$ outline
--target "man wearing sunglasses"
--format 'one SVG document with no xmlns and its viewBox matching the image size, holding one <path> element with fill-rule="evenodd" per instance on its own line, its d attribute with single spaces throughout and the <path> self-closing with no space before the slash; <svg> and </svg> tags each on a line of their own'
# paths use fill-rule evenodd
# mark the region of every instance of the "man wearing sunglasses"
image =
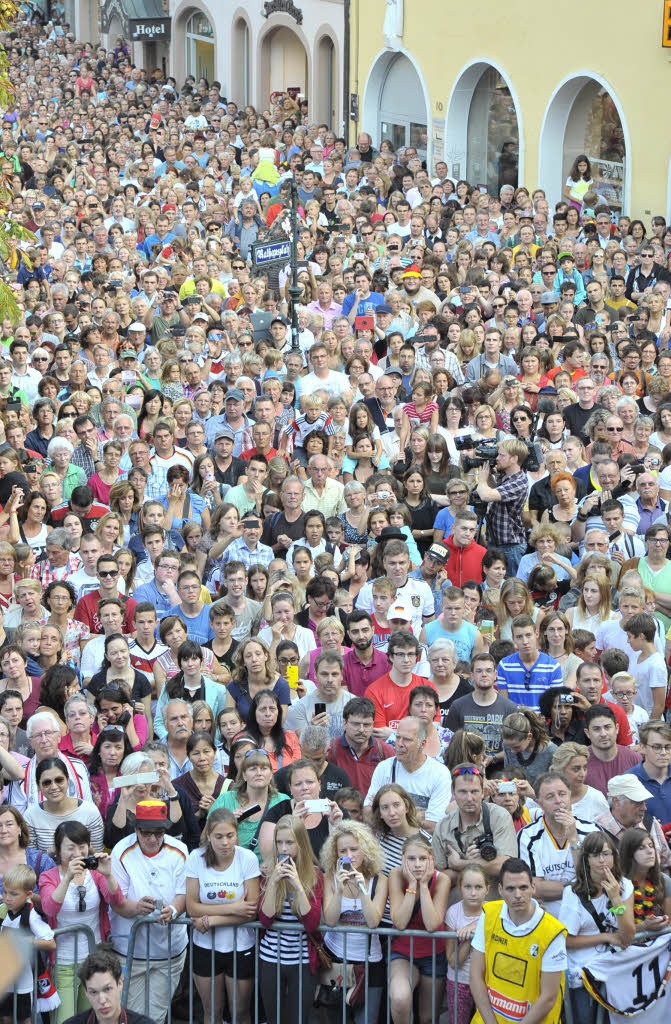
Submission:
<svg viewBox="0 0 671 1024">
<path fill-rule="evenodd" d="M 103 554 L 98 559 L 96 566 L 96 573 L 99 583 L 98 589 L 87 593 L 77 603 L 73 617 L 77 620 L 85 623 L 93 634 L 99 634 L 103 632 L 99 611 L 99 602 L 106 598 L 118 598 L 124 604 L 125 610 L 123 622 L 123 633 L 129 635 L 134 631 L 133 620 L 137 603 L 132 597 L 125 598 L 118 589 L 119 577 L 119 566 L 115 556 Z"/>
<path fill-rule="evenodd" d="M 453 884 L 457 882 L 463 869 L 470 860 L 478 863 L 492 880 L 496 878 L 505 859 L 517 855 L 517 838 L 511 814 L 505 809 L 493 803 L 486 803 L 484 799 L 484 772 L 475 765 L 463 763 L 452 770 L 452 790 L 455 806 L 450 808 L 434 830 L 432 842 L 437 868 L 448 872 Z M 492 845 L 497 853 L 492 857 Z"/>
</svg>

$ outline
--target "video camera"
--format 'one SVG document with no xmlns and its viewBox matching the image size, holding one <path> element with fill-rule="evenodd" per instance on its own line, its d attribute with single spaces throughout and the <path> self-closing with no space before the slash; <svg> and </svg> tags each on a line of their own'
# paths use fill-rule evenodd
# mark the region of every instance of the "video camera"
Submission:
<svg viewBox="0 0 671 1024">
<path fill-rule="evenodd" d="M 498 458 L 498 445 L 494 443 L 483 443 L 475 446 L 475 456 L 462 455 L 462 465 L 465 473 L 487 463 L 493 466 Z M 539 469 L 544 456 L 539 442 L 524 441 L 528 451 L 527 456 L 519 467 L 523 472 L 533 472 Z"/>
</svg>

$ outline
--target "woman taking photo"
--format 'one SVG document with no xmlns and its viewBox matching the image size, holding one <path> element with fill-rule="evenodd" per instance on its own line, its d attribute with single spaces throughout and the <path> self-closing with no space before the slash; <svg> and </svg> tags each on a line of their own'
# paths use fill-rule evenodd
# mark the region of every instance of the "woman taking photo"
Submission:
<svg viewBox="0 0 671 1024">
<path fill-rule="evenodd" d="M 323 918 L 326 927 L 357 922 L 371 929 L 378 928 L 387 899 L 387 878 L 382 872 L 382 853 L 372 833 L 364 824 L 351 820 L 334 826 L 322 849 L 321 862 L 324 875 Z M 346 959 L 349 964 L 366 965 L 367 976 L 367 1000 L 355 1007 L 353 1015 L 355 1024 L 373 1024 L 377 1021 L 385 982 L 385 976 L 380 940 L 377 935 L 357 935 L 355 925 L 344 937 L 343 933 L 326 930 L 324 934 L 324 944 L 337 965 Z M 329 1015 L 334 1021 L 340 1019 L 341 1009 L 338 1005 Z"/>
<path fill-rule="evenodd" d="M 82 926 L 90 928 L 96 943 L 106 942 L 110 932 L 108 906 L 119 908 L 124 902 L 124 896 L 112 873 L 110 856 L 102 852 L 96 852 L 97 867 L 91 870 L 84 865 L 85 858 L 91 855 L 91 837 L 88 830 L 81 822 L 71 820 L 60 823 L 54 837 L 56 865 L 40 876 L 40 894 L 43 911 L 54 929 Z M 77 976 L 77 966 L 81 959 L 84 942 L 71 933 L 57 937 L 57 950 L 53 981 L 62 1000 L 54 1019 L 59 1024 L 89 1006 L 83 987 Z"/>
<path fill-rule="evenodd" d="M 267 751 L 274 773 L 301 757 L 301 748 L 297 736 L 293 731 L 284 729 L 282 723 L 283 708 L 276 694 L 270 690 L 262 690 L 253 697 L 244 727 L 246 733 L 256 739 L 259 747 Z"/>
<path fill-rule="evenodd" d="M 251 995 L 254 966 L 255 931 L 244 927 L 246 922 L 256 920 L 260 888 L 260 870 L 257 858 L 240 844 L 236 817 L 231 811 L 221 808 L 210 814 L 204 828 L 200 847 L 189 855 L 186 864 L 186 911 L 194 922 L 192 966 L 196 988 L 202 1001 L 205 1020 L 218 1021 L 222 1019 L 225 994 L 236 1022 L 250 1024 Z"/>
<path fill-rule="evenodd" d="M 284 815 L 277 823 L 270 856 L 264 865 L 258 920 L 265 930 L 259 944 L 259 981 L 260 991 L 269 1024 L 309 1024 L 319 964 L 316 948 L 309 936 L 317 932 L 321 917 L 323 877 L 316 864 L 304 823 L 296 816 Z M 275 930 L 275 921 L 282 923 L 300 921 L 305 931 Z M 277 997 L 279 973 L 279 1000 Z"/>
<path fill-rule="evenodd" d="M 393 927 L 399 931 L 418 930 L 433 933 L 442 931 L 450 889 L 450 880 L 444 873 L 436 871 L 434 856 L 429 839 L 417 835 L 407 838 L 403 845 L 401 865 L 393 869 L 389 876 L 389 904 Z M 438 994 L 434 978 L 446 976 L 447 966 L 444 943 L 428 938 L 409 938 L 401 936 L 392 938 L 389 989 L 392 1020 L 397 1024 L 408 1021 L 412 1012 L 413 993 L 419 984 L 418 1014 L 420 1021 L 432 1021 L 440 1011 L 442 992 Z"/>
<path fill-rule="evenodd" d="M 163 505 L 166 510 L 162 526 L 167 530 L 175 529 L 179 531 L 186 522 L 195 522 L 201 524 L 204 530 L 208 530 L 210 525 L 210 513 L 206 505 L 204 498 L 190 488 L 190 473 L 185 466 L 177 464 L 170 467 L 167 472 L 168 495 L 161 500 Z"/>
<path fill-rule="evenodd" d="M 215 476 L 215 467 L 213 459 L 207 452 L 196 458 L 193 465 L 191 491 L 202 499 L 211 516 L 223 499 L 224 495 L 228 489 L 227 485 L 217 483 Z"/>
<path fill-rule="evenodd" d="M 585 779 L 589 754 L 589 748 L 575 742 L 564 742 L 555 750 L 552 760 L 551 770 L 563 772 L 569 782 L 571 793 L 571 809 L 574 817 L 587 821 L 595 821 L 602 815 L 608 812 L 608 803 L 602 793 L 594 788 L 585 784 Z"/>
<path fill-rule="evenodd" d="M 261 859 L 266 860 L 270 854 L 277 821 L 285 814 L 297 815 L 304 822 L 314 854 L 318 857 L 324 843 L 335 825 L 342 820 L 342 811 L 334 801 L 328 800 L 329 812 L 311 811 L 306 805 L 306 801 L 320 799 L 321 784 L 317 769 L 311 761 L 302 758 L 288 765 L 286 773 L 291 798 L 286 797 L 269 810 L 259 832 L 259 847 Z"/>
<path fill-rule="evenodd" d="M 375 795 L 372 805 L 373 827 L 384 858 L 383 873 L 388 876 L 393 869 L 402 865 L 403 845 L 407 839 L 420 833 L 428 837 L 428 833 L 422 833 L 414 802 L 404 789 L 398 783 L 390 783 L 382 786 Z"/>
<path fill-rule="evenodd" d="M 631 881 L 634 887 L 633 900 L 636 931 L 657 931 L 668 926 L 671 919 L 671 878 L 661 870 L 658 852 L 650 835 L 644 828 L 629 828 L 620 836 L 619 853 L 623 876 Z"/>
<path fill-rule="evenodd" d="M 213 803 L 219 795 L 225 783 L 225 776 L 219 773 L 214 767 L 217 750 L 211 733 L 197 729 L 194 715 L 194 731 L 187 740 L 186 751 L 192 767 L 189 771 L 175 778 L 174 785 L 185 793 L 188 798 L 197 821 L 201 827 Z"/>
<path fill-rule="evenodd" d="M 243 720 L 247 718 L 254 696 L 262 690 L 269 689 L 277 694 L 283 709 L 283 720 L 291 703 L 289 686 L 277 677 L 269 650 L 263 642 L 256 638 L 250 638 L 241 643 L 234 656 L 235 667 L 232 680 L 227 686 L 226 707 L 237 707 Z"/>
<path fill-rule="evenodd" d="M 278 793 L 273 778 L 273 768 L 269 754 L 263 749 L 252 749 L 243 754 L 237 778 L 229 790 L 220 793 L 211 806 L 208 817 L 215 813 L 220 807 L 234 813 L 259 808 L 245 818 L 238 822 L 238 844 L 246 849 L 251 850 L 259 860 L 263 860 L 259 841 L 261 828 L 270 809 L 287 800 L 287 795 Z M 240 818 L 240 812 L 235 817 Z"/>
<path fill-rule="evenodd" d="M 88 762 L 88 767 L 92 796 L 104 822 L 108 807 L 112 801 L 113 781 L 119 775 L 122 761 L 133 752 L 126 731 L 119 725 L 112 724 L 103 726 L 94 744 Z"/>
<path fill-rule="evenodd" d="M 97 807 L 91 802 L 67 796 L 69 779 L 63 763 L 59 758 L 49 757 L 40 762 L 36 769 L 36 780 L 41 798 L 40 803 L 29 803 L 24 817 L 30 832 L 31 845 L 45 851 L 50 851 L 54 846 L 54 837 L 57 827 L 64 819 L 81 823 L 89 831 L 91 844 L 96 852 L 103 849 L 103 820 Z"/>
<path fill-rule="evenodd" d="M 163 753 L 162 744 L 157 744 L 160 751 L 142 752 L 134 752 L 123 760 L 121 767 L 121 775 L 132 775 L 159 772 L 159 784 L 143 783 L 119 788 L 119 797 L 108 807 L 105 821 L 104 846 L 111 850 L 121 839 L 135 832 L 136 807 L 138 802 L 159 798 L 162 790 L 168 793 L 167 797 L 160 797 L 166 800 L 170 824 L 168 834 L 183 840 L 192 849 L 197 842 L 198 829 L 188 801 L 184 795 L 179 799 L 180 791 L 175 790 L 166 767 L 155 762 L 153 756 L 159 761 L 161 757 L 167 762 L 167 754 Z M 187 812 L 183 813 L 182 800 Z"/>
<path fill-rule="evenodd" d="M 542 719 L 529 709 L 522 709 L 504 717 L 502 728 L 502 737 L 505 768 L 522 768 L 533 785 L 536 779 L 550 768 L 557 746 L 549 740 Z"/>
<path fill-rule="evenodd" d="M 630 879 L 623 876 L 615 843 L 607 833 L 599 831 L 586 836 L 576 855 L 576 879 L 572 885 L 565 886 L 558 916 L 567 929 L 566 943 L 568 958 L 567 979 L 574 1021 L 588 1022 L 595 1019 L 595 1001 L 583 984 L 582 971 L 610 945 L 616 948 L 626 948 L 633 941 L 635 934 L 634 909 L 634 888 Z"/>
</svg>

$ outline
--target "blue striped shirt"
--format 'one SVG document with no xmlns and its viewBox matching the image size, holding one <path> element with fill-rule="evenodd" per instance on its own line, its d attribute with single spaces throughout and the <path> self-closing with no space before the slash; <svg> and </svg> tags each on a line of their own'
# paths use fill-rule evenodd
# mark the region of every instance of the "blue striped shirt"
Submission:
<svg viewBox="0 0 671 1024">
<path fill-rule="evenodd" d="M 561 667 L 557 661 L 543 652 L 539 652 L 537 660 L 530 669 L 525 668 L 517 652 L 501 660 L 497 670 L 497 687 L 506 689 L 510 700 L 518 704 L 538 712 L 540 695 L 550 687 L 563 685 Z"/>
</svg>

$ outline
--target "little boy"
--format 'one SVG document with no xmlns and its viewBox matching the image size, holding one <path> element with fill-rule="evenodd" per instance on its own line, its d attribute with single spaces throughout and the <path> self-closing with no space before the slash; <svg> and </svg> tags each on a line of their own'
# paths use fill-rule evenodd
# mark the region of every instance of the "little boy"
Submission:
<svg viewBox="0 0 671 1024">
<path fill-rule="evenodd" d="M 298 460 L 301 466 L 307 466 L 307 458 L 303 443 L 304 438 L 313 430 L 317 429 L 323 431 L 329 439 L 329 454 L 331 445 L 331 438 L 335 432 L 332 417 L 322 409 L 322 399 L 317 395 L 304 395 L 300 400 L 301 407 L 304 411 L 285 426 L 281 434 L 278 454 L 286 455 L 289 438 L 293 439 L 293 458 Z"/>
<path fill-rule="evenodd" d="M 344 544 L 344 527 L 342 522 L 338 517 L 335 516 L 326 518 L 326 536 L 328 541 L 342 551 Z"/>
<path fill-rule="evenodd" d="M 623 628 L 627 634 L 627 640 L 633 652 L 639 655 L 636 661 L 630 660 L 629 669 L 637 684 L 637 696 L 636 703 L 646 711 L 650 717 L 656 720 L 662 719 L 664 711 L 668 681 L 668 670 L 663 657 L 657 650 L 655 644 L 656 625 L 652 616 L 645 613 L 637 613 L 623 623 Z"/>
<path fill-rule="evenodd" d="M 618 672 L 611 677 L 610 684 L 610 698 L 623 709 L 628 719 L 634 744 L 638 744 L 639 740 L 638 729 L 640 725 L 648 720 L 649 716 L 645 709 L 635 704 L 634 699 L 637 693 L 636 680 L 630 672 Z M 610 652 L 604 652 L 604 656 Z"/>
<path fill-rule="evenodd" d="M 588 662 L 594 662 L 596 659 L 596 642 L 594 634 L 587 630 L 577 629 L 572 632 L 574 647 L 574 653 L 582 660 Z"/>
<path fill-rule="evenodd" d="M 350 819 L 363 823 L 363 798 L 359 790 L 352 787 L 343 787 L 334 794 L 334 799 L 343 812 L 348 812 Z"/>
<path fill-rule="evenodd" d="M 343 588 L 338 588 L 334 596 L 334 608 L 341 610 L 348 616 L 353 611 L 354 605 L 354 599 L 349 591 Z"/>
<path fill-rule="evenodd" d="M 20 929 L 31 934 L 33 938 L 33 944 L 37 949 L 50 952 L 56 949 L 53 931 L 33 908 L 31 898 L 36 882 L 36 873 L 26 864 L 19 864 L 6 869 L 3 878 L 3 901 L 0 905 L 0 928 Z M 16 992 L 16 1021 L 27 1022 L 31 1019 L 32 1008 L 33 976 L 31 967 L 27 965 L 18 977 L 13 987 L 0 1002 L 0 1020 L 11 1022 L 14 1018 L 14 992 Z M 50 1008 L 60 1004 L 60 1000 L 56 1003 L 52 1002 Z"/>
</svg>

